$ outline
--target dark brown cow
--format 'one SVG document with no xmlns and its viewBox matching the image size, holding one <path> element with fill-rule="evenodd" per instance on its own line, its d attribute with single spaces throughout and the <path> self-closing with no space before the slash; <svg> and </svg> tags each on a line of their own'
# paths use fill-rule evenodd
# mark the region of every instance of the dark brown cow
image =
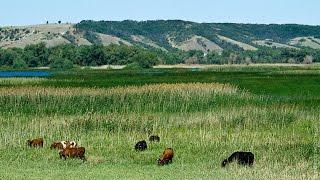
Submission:
<svg viewBox="0 0 320 180">
<path fill-rule="evenodd" d="M 50 149 L 57 149 L 61 150 L 65 147 L 64 146 L 62 142 L 53 142 L 50 147 Z"/>
<path fill-rule="evenodd" d="M 36 138 L 38 139 L 28 140 L 27 141 L 27 145 L 31 147 L 43 147 L 44 142 L 43 138 Z"/>
<path fill-rule="evenodd" d="M 85 157 L 85 148 L 83 147 L 80 147 L 76 148 L 66 148 L 60 151 L 59 154 L 61 159 L 64 158 L 62 159 L 71 158 L 79 158 L 84 161 L 86 160 Z"/>
<path fill-rule="evenodd" d="M 149 141 L 152 142 L 159 142 L 160 141 L 160 137 L 156 135 L 152 135 L 149 137 Z"/>
<path fill-rule="evenodd" d="M 166 165 L 173 162 L 172 161 L 172 160 L 174 156 L 174 153 L 172 148 L 169 148 L 165 149 L 165 150 L 158 160 L 158 165 Z"/>
</svg>

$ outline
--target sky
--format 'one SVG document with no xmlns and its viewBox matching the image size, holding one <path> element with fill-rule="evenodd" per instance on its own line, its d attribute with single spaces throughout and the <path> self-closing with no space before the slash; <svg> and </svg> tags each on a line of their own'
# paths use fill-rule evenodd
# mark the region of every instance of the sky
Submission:
<svg viewBox="0 0 320 180">
<path fill-rule="evenodd" d="M 0 7 L 0 26 L 23 25 L 28 25 L 41 24 L 47 21 L 52 23 L 60 20 L 64 22 L 76 23 L 82 20 L 124 20 L 128 19 L 142 21 L 140 20 L 179 19 L 200 22 L 220 22 L 243 23 L 251 23 L 268 24 L 272 23 L 281 24 L 292 23 L 297 24 L 320 25 L 320 0 L 1 0 Z"/>
</svg>

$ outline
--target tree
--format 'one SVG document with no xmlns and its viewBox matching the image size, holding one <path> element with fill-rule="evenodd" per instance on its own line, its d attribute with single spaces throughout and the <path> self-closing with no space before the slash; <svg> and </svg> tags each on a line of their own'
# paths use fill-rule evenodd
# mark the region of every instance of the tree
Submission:
<svg viewBox="0 0 320 180">
<path fill-rule="evenodd" d="M 292 64 L 296 64 L 297 63 L 295 59 L 293 58 L 289 58 L 287 62 L 287 63 Z"/>
<path fill-rule="evenodd" d="M 251 57 L 246 57 L 245 59 L 245 63 L 246 65 L 250 65 L 252 62 Z"/>
<path fill-rule="evenodd" d="M 92 46 L 91 50 L 91 54 L 90 54 L 92 59 L 95 61 L 95 64 L 100 65 L 105 65 L 107 64 L 106 55 L 104 51 L 104 47 L 100 45 L 95 45 L 93 46 Z"/>
<path fill-rule="evenodd" d="M 208 54 L 207 57 L 207 63 L 210 64 L 222 64 L 224 63 L 223 60 L 222 56 L 217 53 L 213 52 L 212 52 Z"/>
<path fill-rule="evenodd" d="M 10 49 L 2 50 L 0 49 L 1 50 L 0 55 L 0 65 L 5 66 L 12 66 L 14 60 L 18 58 L 20 53 L 15 52 L 19 49 Z"/>
<path fill-rule="evenodd" d="M 69 44 L 65 44 L 67 45 L 62 45 L 55 47 L 49 49 L 49 58 L 48 63 L 51 64 L 52 64 L 54 60 L 58 57 L 59 57 L 70 60 L 74 63 L 76 63 L 76 59 L 77 53 L 76 54 L 77 49 L 75 45 Z"/>
<path fill-rule="evenodd" d="M 303 61 L 304 64 L 312 64 L 313 62 L 313 58 L 314 60 L 313 56 L 309 55 L 305 56 L 305 57 Z"/>
<path fill-rule="evenodd" d="M 40 44 L 30 45 L 26 46 L 24 50 L 27 53 L 29 53 L 29 55 L 33 56 L 31 60 L 32 61 L 37 61 L 32 63 L 33 64 L 32 67 L 41 66 L 48 66 L 50 64 L 48 60 L 49 54 L 49 50 L 46 46 L 45 43 L 38 43 Z M 25 60 L 29 65 L 31 63 Z"/>
<path fill-rule="evenodd" d="M 15 69 L 26 69 L 28 66 L 26 62 L 21 58 L 20 57 L 16 59 L 13 61 L 13 63 L 12 67 Z"/>
<path fill-rule="evenodd" d="M 228 60 L 228 64 L 236 64 L 238 59 L 238 55 L 235 53 L 231 53 Z"/>
<path fill-rule="evenodd" d="M 141 52 L 133 56 L 133 62 L 137 63 L 140 67 L 145 68 L 151 68 L 155 65 L 157 61 L 157 57 L 153 53 L 147 52 L 143 51 L 145 52 Z"/>
<path fill-rule="evenodd" d="M 51 63 L 50 68 L 55 69 L 63 70 L 67 69 L 71 69 L 73 68 L 73 64 L 70 60 L 61 58 L 62 57 L 57 57 L 59 58 L 56 58 L 52 64 Z"/>
<path fill-rule="evenodd" d="M 184 60 L 185 64 L 191 65 L 192 64 L 198 64 L 199 61 L 198 61 L 197 57 L 193 56 L 191 57 L 189 57 Z"/>
<path fill-rule="evenodd" d="M 61 24 L 61 20 L 60 21 L 59 19 L 58 24 Z"/>
</svg>

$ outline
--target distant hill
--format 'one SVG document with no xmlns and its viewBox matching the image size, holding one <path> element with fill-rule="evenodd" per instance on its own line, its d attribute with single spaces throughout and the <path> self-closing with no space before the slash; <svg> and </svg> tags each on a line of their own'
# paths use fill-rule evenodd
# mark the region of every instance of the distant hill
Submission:
<svg viewBox="0 0 320 180">
<path fill-rule="evenodd" d="M 244 24 L 222 23 L 200 23 L 178 20 L 141 21 L 141 22 L 127 20 L 125 21 L 92 21 L 83 21 L 77 24 L 50 24 L 20 27 L 4 27 L 0 28 L 0 47 L 6 48 L 15 47 L 24 47 L 29 44 L 34 44 L 44 42 L 50 47 L 56 46 L 62 44 L 70 44 L 83 45 L 100 44 L 105 45 L 114 44 L 137 45 L 149 48 L 156 48 L 165 51 L 171 51 L 176 49 L 185 50 L 200 50 L 204 52 L 220 52 L 227 49 L 232 50 L 256 50 L 263 46 L 282 48 L 296 48 L 307 47 L 316 49 L 320 49 L 320 26 L 313 26 L 290 24 L 281 25 L 273 24 L 268 25 L 260 24 Z"/>
</svg>

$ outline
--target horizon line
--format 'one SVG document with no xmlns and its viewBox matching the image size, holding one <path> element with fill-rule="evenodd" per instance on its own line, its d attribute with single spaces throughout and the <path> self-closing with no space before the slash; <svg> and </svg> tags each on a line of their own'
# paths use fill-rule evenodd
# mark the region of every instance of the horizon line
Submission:
<svg viewBox="0 0 320 180">
<path fill-rule="evenodd" d="M 181 19 L 177 19 L 173 18 L 171 19 L 159 19 L 139 20 L 128 19 L 118 20 L 103 20 L 91 19 L 87 19 L 76 22 L 69 22 L 67 21 L 65 22 L 61 20 L 62 23 L 60 24 L 71 24 L 73 25 L 81 23 L 83 21 L 88 21 L 99 22 L 103 21 L 110 22 L 118 22 L 131 21 L 138 22 L 157 21 L 181 21 L 193 23 L 204 24 L 237 24 L 256 25 L 294 25 L 313 26 L 320 26 L 320 24 L 313 24 L 293 23 L 268 23 L 248 22 L 215 22 L 201 21 L 203 22 L 197 21 L 187 20 Z M 0 24 L 0 27 L 4 28 L 7 27 L 19 27 L 28 26 L 45 25 L 47 24 L 45 20 L 43 23 L 25 24 L 8 25 L 4 25 Z M 49 25 L 55 24 L 59 24 L 58 21 L 54 22 L 50 22 L 49 20 Z"/>
</svg>

